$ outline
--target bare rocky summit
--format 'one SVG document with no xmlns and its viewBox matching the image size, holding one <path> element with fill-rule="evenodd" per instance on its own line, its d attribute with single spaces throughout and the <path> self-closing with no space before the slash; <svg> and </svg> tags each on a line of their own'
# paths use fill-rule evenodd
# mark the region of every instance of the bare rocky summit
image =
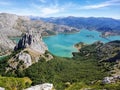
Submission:
<svg viewBox="0 0 120 90">
<path fill-rule="evenodd" d="M 33 51 L 37 52 L 41 54 L 44 54 L 46 50 L 48 50 L 46 45 L 45 44 L 42 40 L 42 39 L 41 35 L 37 34 L 38 33 L 34 34 L 31 32 L 33 31 L 26 33 L 22 38 L 21 40 L 20 38 L 20 40 L 17 45 L 16 45 L 14 49 L 16 50 L 28 48 L 32 50 Z"/>
</svg>

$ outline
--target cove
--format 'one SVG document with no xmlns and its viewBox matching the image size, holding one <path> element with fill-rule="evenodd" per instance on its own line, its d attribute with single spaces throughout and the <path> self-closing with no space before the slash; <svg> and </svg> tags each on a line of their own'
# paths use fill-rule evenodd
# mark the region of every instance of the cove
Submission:
<svg viewBox="0 0 120 90">
<path fill-rule="evenodd" d="M 48 47 L 49 51 L 53 54 L 57 56 L 66 57 L 72 57 L 72 52 L 77 52 L 77 49 L 75 48 L 74 47 L 75 44 L 79 42 L 83 42 L 87 44 L 91 44 L 97 41 L 101 41 L 105 43 L 111 41 L 116 40 L 120 40 L 120 36 L 110 36 L 106 38 L 104 38 L 100 37 L 101 33 L 102 32 L 100 32 L 93 30 L 92 31 L 84 29 L 84 30 L 79 31 L 81 32 L 70 34 L 65 34 L 61 33 L 63 34 L 58 34 L 53 36 L 43 37 L 43 41 L 45 42 Z"/>
</svg>

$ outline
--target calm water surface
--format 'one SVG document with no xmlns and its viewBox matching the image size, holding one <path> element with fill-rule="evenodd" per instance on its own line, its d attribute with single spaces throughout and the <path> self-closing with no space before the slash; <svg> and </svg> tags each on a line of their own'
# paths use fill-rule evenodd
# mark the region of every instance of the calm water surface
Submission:
<svg viewBox="0 0 120 90">
<path fill-rule="evenodd" d="M 76 50 L 78 49 L 74 48 L 74 44 L 78 43 L 79 42 L 83 42 L 87 44 L 90 44 L 96 41 L 101 41 L 105 43 L 106 42 L 108 42 L 114 40 L 120 40 L 120 36 L 111 36 L 106 39 L 107 38 L 104 38 L 100 37 L 101 33 L 97 31 L 92 30 L 94 31 L 86 30 L 81 30 L 80 32 L 71 34 L 59 34 L 54 36 L 44 37 L 43 40 L 46 44 L 47 45 L 50 52 L 55 55 L 63 57 L 72 57 L 72 52 L 78 51 Z"/>
</svg>

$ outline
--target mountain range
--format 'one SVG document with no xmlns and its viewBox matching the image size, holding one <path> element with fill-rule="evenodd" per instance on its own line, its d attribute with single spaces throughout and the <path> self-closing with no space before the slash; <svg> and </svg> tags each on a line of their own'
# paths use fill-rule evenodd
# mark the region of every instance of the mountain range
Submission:
<svg viewBox="0 0 120 90">
<path fill-rule="evenodd" d="M 33 20 L 43 20 L 43 21 L 52 23 L 60 25 L 66 25 L 72 27 L 74 27 L 78 29 L 82 29 L 95 30 L 102 32 L 103 32 L 103 35 L 109 34 L 112 35 L 120 34 L 120 20 L 118 19 L 107 18 L 99 17 L 101 18 L 90 17 L 86 18 L 82 17 L 76 17 L 70 16 L 68 17 L 50 17 L 46 18 L 38 17 L 29 17 Z"/>
</svg>

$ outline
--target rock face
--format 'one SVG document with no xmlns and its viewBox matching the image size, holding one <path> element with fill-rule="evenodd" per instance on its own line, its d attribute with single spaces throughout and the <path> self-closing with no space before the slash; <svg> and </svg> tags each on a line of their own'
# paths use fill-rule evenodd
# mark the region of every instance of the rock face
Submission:
<svg viewBox="0 0 120 90">
<path fill-rule="evenodd" d="M 19 19 L 17 18 L 26 19 L 23 17 L 18 17 L 17 15 L 11 14 L 1 13 L 0 16 L 0 53 L 1 55 L 6 53 L 10 50 L 14 50 L 13 49 L 15 45 L 15 43 L 13 43 L 13 41 L 9 39 L 9 37 L 18 36 L 19 36 L 23 33 L 19 30 L 14 28 L 14 24 L 15 25 L 17 20 Z"/>
<path fill-rule="evenodd" d="M 45 83 L 46 84 L 42 84 L 30 87 L 31 88 L 23 89 L 26 90 L 53 90 L 53 84 Z"/>
<path fill-rule="evenodd" d="M 7 36 L 2 34 L 1 32 L 0 35 L 0 55 L 1 55 L 8 52 L 14 48 L 15 44 L 10 40 L 9 40 Z"/>
<path fill-rule="evenodd" d="M 26 53 L 19 53 L 18 55 L 18 59 L 22 61 L 23 61 L 26 66 L 26 68 L 27 68 L 32 65 L 32 60 L 30 55 Z"/>
<path fill-rule="evenodd" d="M 48 50 L 46 46 L 42 40 L 41 36 L 40 36 L 37 34 L 33 34 L 29 32 L 30 33 L 26 33 L 22 38 L 21 40 L 20 38 L 20 40 L 16 46 L 15 49 L 16 50 L 28 48 L 42 54 L 44 54 L 46 50 Z"/>
<path fill-rule="evenodd" d="M 106 77 L 102 80 L 103 84 L 115 83 L 119 81 L 120 81 L 120 76 L 113 76 L 109 77 Z"/>
<path fill-rule="evenodd" d="M 0 90 L 6 90 L 4 88 L 0 87 Z"/>
<path fill-rule="evenodd" d="M 27 68 L 33 64 L 33 63 L 38 62 L 40 55 L 44 54 L 46 50 L 48 50 L 47 46 L 46 46 L 42 40 L 41 36 L 38 36 L 40 35 L 34 33 L 34 34 L 31 32 L 33 31 L 29 32 L 24 35 L 23 36 L 19 41 L 17 45 L 16 45 L 14 49 L 15 51 L 19 50 L 23 50 L 15 56 L 17 57 L 12 59 L 11 58 L 12 64 L 10 61 L 10 65 L 11 67 L 16 69 L 20 62 L 17 61 L 17 58 L 19 61 L 23 61 L 23 63 L 25 66 L 25 68 Z M 13 64 L 14 61 L 14 66 Z M 33 59 L 35 60 L 32 60 Z"/>
</svg>

